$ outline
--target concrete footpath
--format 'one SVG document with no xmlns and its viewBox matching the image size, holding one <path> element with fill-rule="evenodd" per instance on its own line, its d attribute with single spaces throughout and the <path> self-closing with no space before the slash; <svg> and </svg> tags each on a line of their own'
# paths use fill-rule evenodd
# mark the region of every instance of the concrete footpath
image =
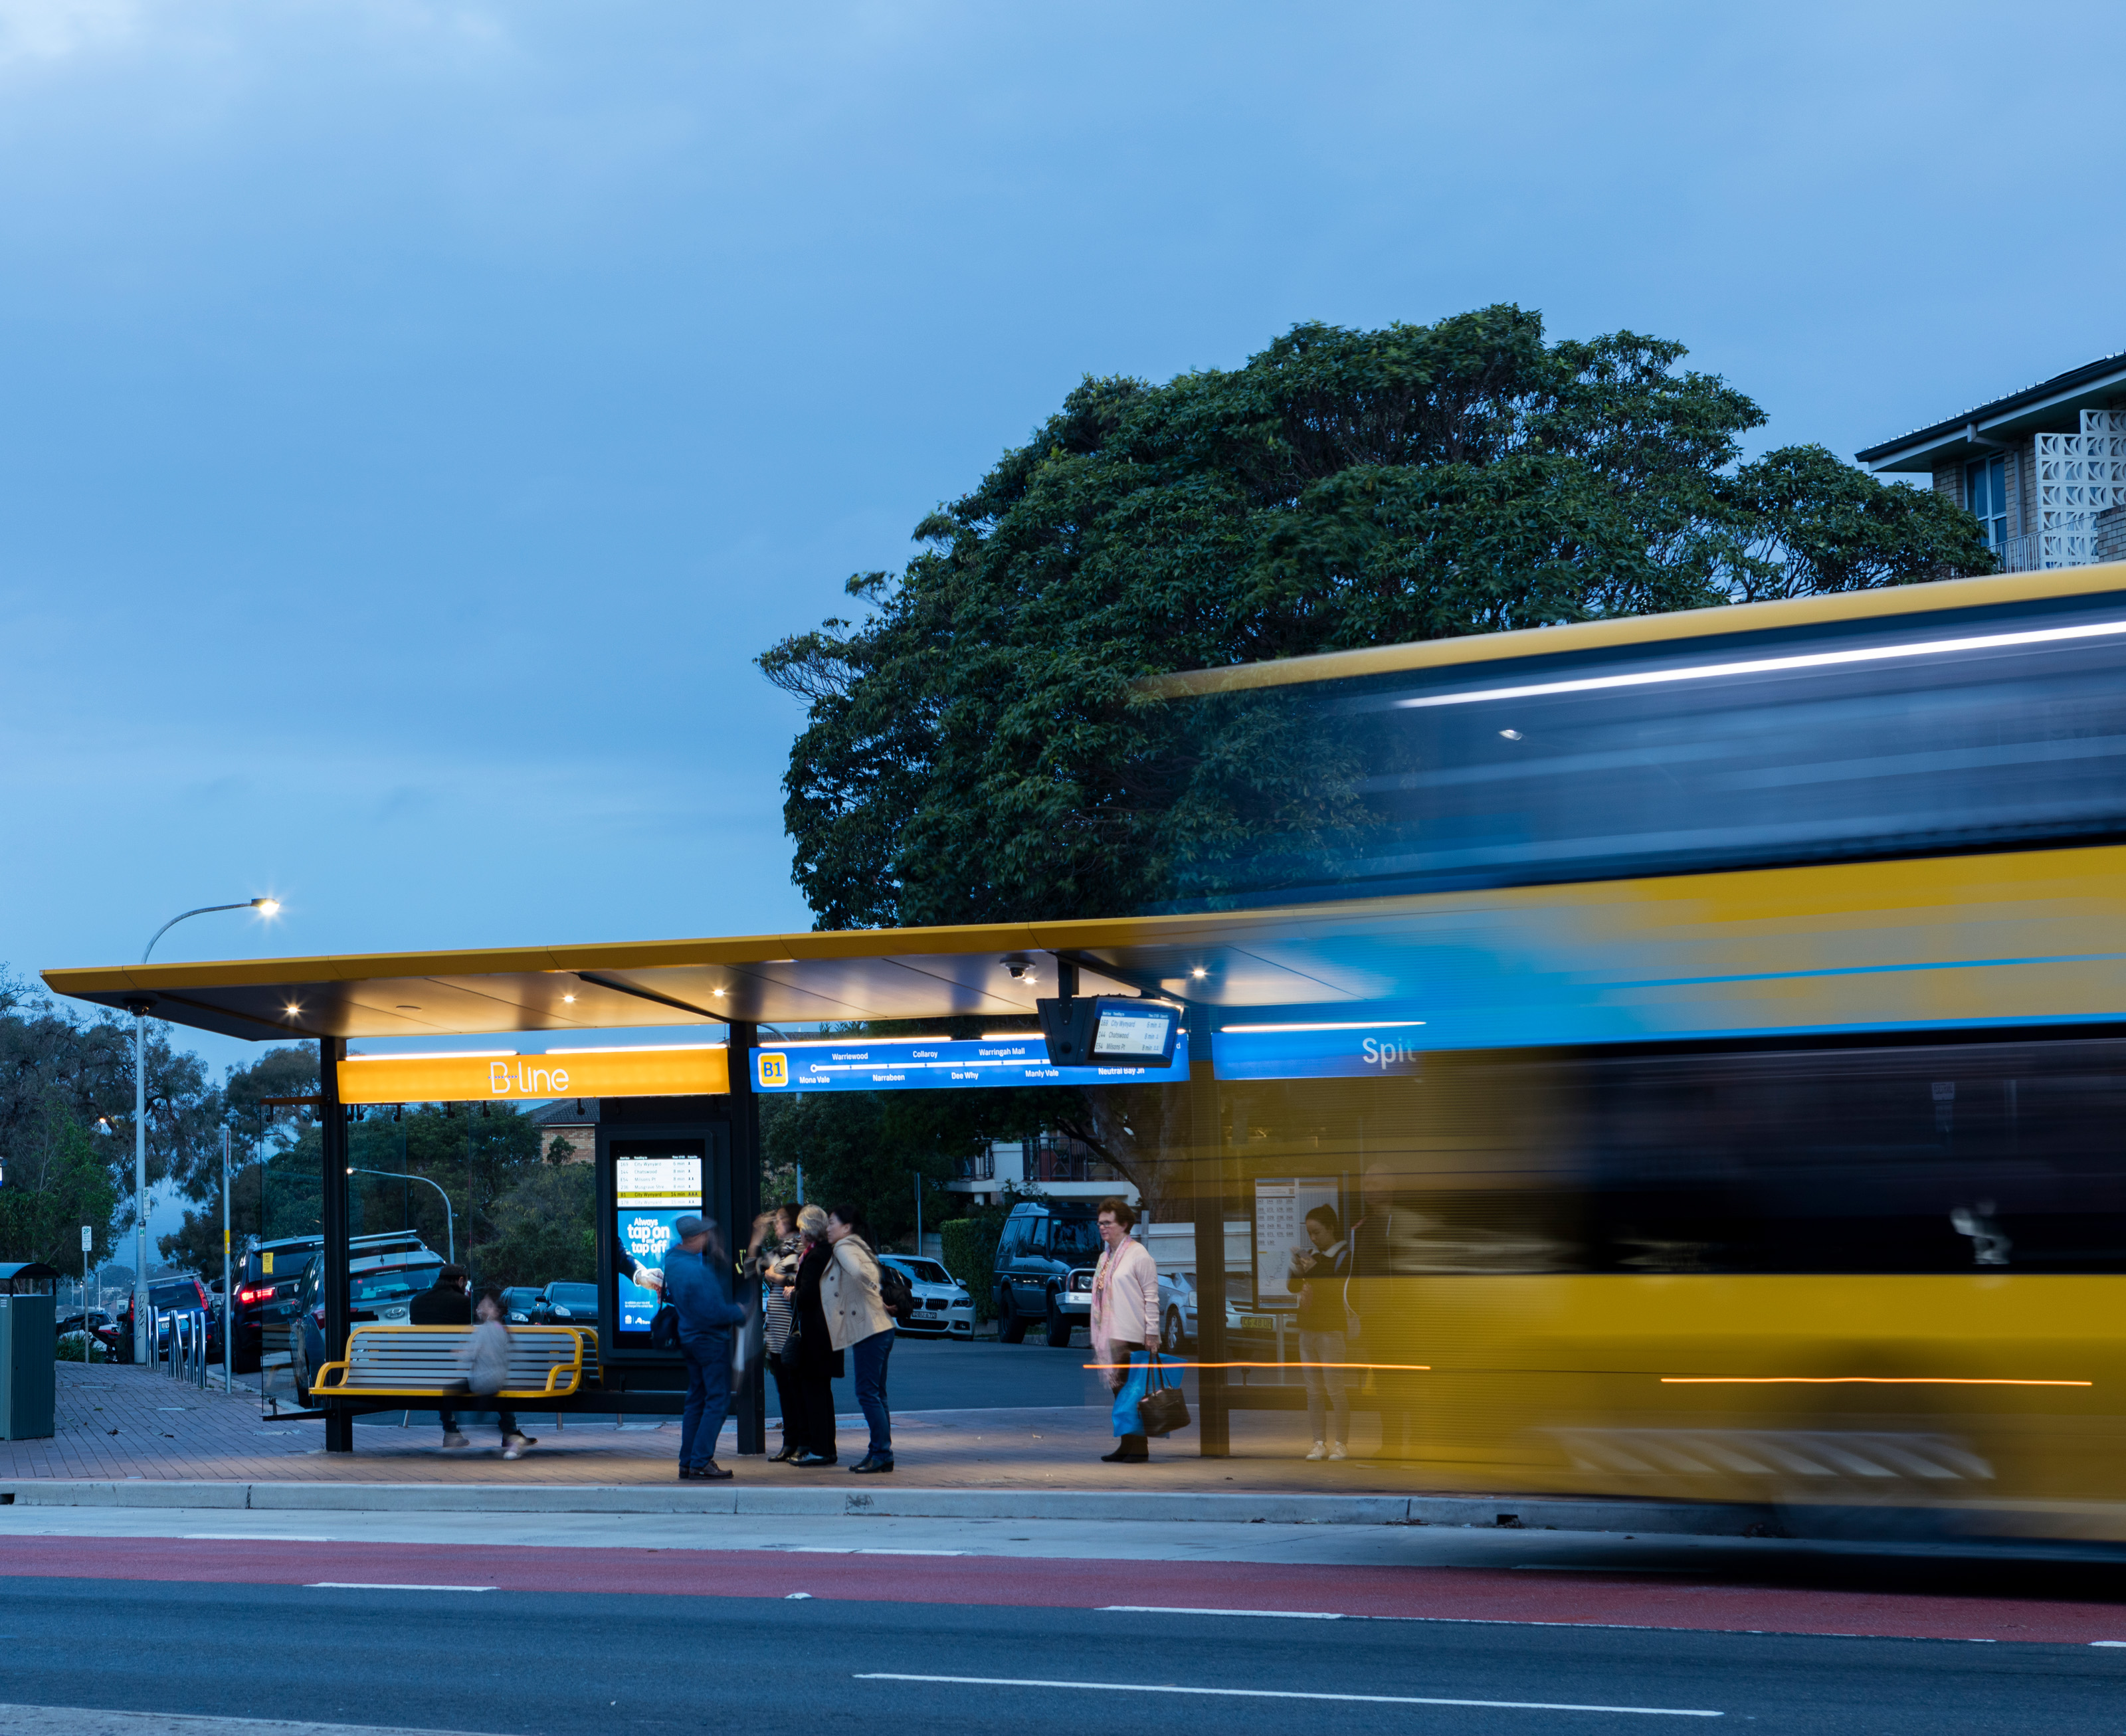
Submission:
<svg viewBox="0 0 2126 1736">
<path fill-rule="evenodd" d="M 1105 1413 L 1084 1407 L 900 1413 L 895 1416 L 896 1473 L 856 1479 L 841 1468 L 806 1471 L 735 1455 L 735 1433 L 727 1429 L 719 1454 L 737 1479 L 709 1485 L 676 1482 L 677 1423 L 522 1412 L 539 1444 L 522 1460 L 502 1461 L 491 1423 L 479 1449 L 446 1453 L 431 1417 L 399 1426 L 392 1417 L 357 1426 L 353 1455 L 326 1455 L 321 1422 L 262 1416 L 255 1396 L 187 1386 L 148 1369 L 61 1364 L 58 1431 L 51 1440 L 0 1443 L 0 1506 L 321 1512 L 678 1514 L 1235 1523 L 1460 1526 L 1738 1537 L 1774 1522 L 1767 1507 L 1478 1494 L 1439 1488 L 1405 1463 L 1363 1455 L 1339 1464 L 1305 1461 L 1304 1420 L 1281 1412 L 1236 1414 L 1230 1457 L 1200 1458 L 1189 1436 L 1155 1444 L 1153 1464 L 1120 1467 L 1099 1462 L 1110 1443 Z M 842 1418 L 843 1466 L 862 1455 L 862 1420 Z"/>
</svg>

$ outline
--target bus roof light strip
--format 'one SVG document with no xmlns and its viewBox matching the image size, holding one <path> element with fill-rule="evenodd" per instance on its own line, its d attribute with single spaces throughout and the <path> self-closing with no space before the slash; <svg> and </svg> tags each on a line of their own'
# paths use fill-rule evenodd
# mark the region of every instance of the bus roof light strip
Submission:
<svg viewBox="0 0 2126 1736">
<path fill-rule="evenodd" d="M 1391 702 L 1395 708 L 1424 708 L 1646 686 L 1980 650 L 2003 649 L 2126 635 L 2126 622 L 2114 621 L 1905 644 L 1688 666 L 1402 698 Z"/>
</svg>

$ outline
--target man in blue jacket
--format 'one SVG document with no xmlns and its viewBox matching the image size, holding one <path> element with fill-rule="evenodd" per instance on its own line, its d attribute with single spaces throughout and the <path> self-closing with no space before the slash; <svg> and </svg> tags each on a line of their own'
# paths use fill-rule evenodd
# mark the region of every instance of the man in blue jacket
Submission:
<svg viewBox="0 0 2126 1736">
<path fill-rule="evenodd" d="M 731 1358 L 730 1328 L 744 1322 L 745 1309 L 730 1300 L 721 1261 L 709 1255 L 713 1226 L 697 1215 L 679 1217 L 673 1226 L 678 1242 L 664 1255 L 663 1297 L 677 1309 L 680 1346 L 687 1365 L 688 1382 L 679 1446 L 678 1479 L 729 1480 L 734 1473 L 716 1464 L 714 1451 L 729 1409 Z"/>
</svg>

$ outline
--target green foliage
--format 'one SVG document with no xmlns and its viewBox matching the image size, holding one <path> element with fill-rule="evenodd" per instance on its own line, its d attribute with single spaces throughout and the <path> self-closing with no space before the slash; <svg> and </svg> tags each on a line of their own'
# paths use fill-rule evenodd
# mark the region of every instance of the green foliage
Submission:
<svg viewBox="0 0 2126 1736">
<path fill-rule="evenodd" d="M 542 1161 L 524 1171 L 496 1203 L 494 1213 L 494 1235 L 471 1251 L 480 1286 L 542 1285 L 553 1281 L 594 1282 L 597 1276 L 593 1166 L 586 1163 Z"/>
<path fill-rule="evenodd" d="M 79 1333 L 69 1333 L 58 1340 L 55 1349 L 55 1361 L 106 1363 L 111 1360 L 109 1353 L 101 1344 L 95 1344 Z M 93 1353 L 85 1355 L 85 1345 L 89 1346 Z"/>
<path fill-rule="evenodd" d="M 0 972 L 0 1160 L 12 1173 L 34 1161 L 48 1140 L 48 1119 L 57 1105 L 83 1131 L 112 1191 L 112 1210 L 94 1223 L 103 1247 L 112 1232 L 131 1228 L 135 1172 L 133 1029 L 131 1021 L 106 1014 L 83 1017 Z M 191 1191 L 210 1172 L 218 1180 L 220 1098 L 196 1056 L 172 1049 L 166 1025 L 150 1020 L 146 1035 L 147 1158 L 150 1186 L 172 1180 Z M 78 1221 L 69 1242 L 74 1259 L 79 1255 Z"/>
<path fill-rule="evenodd" d="M 1681 345 L 1633 333 L 1548 344 L 1535 314 L 1500 305 L 1427 325 L 1358 333 L 1302 324 L 1235 371 L 1187 374 L 1164 385 L 1089 378 L 1025 446 L 1006 453 L 977 489 L 917 527 L 923 549 L 899 575 L 860 574 L 847 587 L 870 615 L 787 639 L 760 659 L 768 677 L 810 704 L 784 782 L 796 878 L 823 928 L 1033 920 L 1114 915 L 1161 901 L 1188 868 L 1267 828 L 1299 841 L 1344 823 L 1339 788 L 1273 709 L 1147 705 L 1134 685 L 1145 675 L 1344 649 L 1991 570 L 1974 520 L 1927 494 L 1882 486 L 1815 447 L 1788 448 L 1736 469 L 1739 436 L 1763 420 L 1754 403 L 1717 379 L 1680 369 Z"/>
<path fill-rule="evenodd" d="M 96 1256 L 108 1255 L 116 1195 L 108 1166 L 70 1106 L 55 1093 L 46 1098 L 39 1115 L 17 1123 L 7 1160 L 6 1186 L 0 1188 L 0 1259 L 36 1261 L 78 1275 L 81 1265 L 80 1229 L 87 1224 L 94 1233 Z"/>
<path fill-rule="evenodd" d="M 971 1294 L 977 1321 L 990 1321 L 995 1317 L 995 1278 L 994 1256 L 1008 1207 L 984 1208 L 941 1226 L 943 1261 L 948 1271 L 966 1285 Z"/>
<path fill-rule="evenodd" d="M 1932 489 L 1885 487 L 1816 444 L 1783 449 L 1741 467 L 1720 486 L 1733 516 L 1724 551 L 1724 569 L 1736 600 L 1758 601 L 1871 589 L 1991 569 L 1972 516 Z"/>
</svg>

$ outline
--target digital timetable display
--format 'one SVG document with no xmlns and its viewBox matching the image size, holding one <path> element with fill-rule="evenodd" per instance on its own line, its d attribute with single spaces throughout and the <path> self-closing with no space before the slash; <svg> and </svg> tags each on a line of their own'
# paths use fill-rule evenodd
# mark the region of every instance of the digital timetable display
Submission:
<svg viewBox="0 0 2126 1736">
<path fill-rule="evenodd" d="M 701 1140 L 615 1141 L 612 1146 L 615 1190 L 615 1307 L 612 1317 L 614 1342 L 622 1347 L 648 1347 L 651 1324 L 662 1300 L 656 1289 L 627 1275 L 633 1265 L 660 1271 L 666 1252 L 677 1243 L 676 1224 L 679 1217 L 702 1214 L 706 1147 Z"/>
</svg>

